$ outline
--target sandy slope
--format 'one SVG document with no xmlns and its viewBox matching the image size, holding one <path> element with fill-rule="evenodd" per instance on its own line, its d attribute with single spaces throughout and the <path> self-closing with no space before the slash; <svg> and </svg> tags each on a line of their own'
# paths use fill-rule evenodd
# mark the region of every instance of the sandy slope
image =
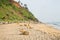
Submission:
<svg viewBox="0 0 60 40">
<path fill-rule="evenodd" d="M 18 23 L 20 24 L 16 23 L 11 23 L 13 24 L 6 24 L 0 25 L 0 40 L 60 40 L 60 30 L 55 29 L 50 26 L 46 24 L 42 24 L 38 23 L 37 24 L 33 23 L 27 24 L 29 23 Z M 28 34 L 30 35 L 20 35 L 24 30 L 30 33 Z M 22 32 L 20 31 L 23 30 Z M 30 29 L 30 27 L 31 27 L 31 28 Z"/>
</svg>

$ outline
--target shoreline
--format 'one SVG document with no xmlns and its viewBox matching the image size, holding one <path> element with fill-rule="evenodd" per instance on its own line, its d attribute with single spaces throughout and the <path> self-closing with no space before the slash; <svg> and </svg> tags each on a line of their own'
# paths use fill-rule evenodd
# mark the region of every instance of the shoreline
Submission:
<svg viewBox="0 0 60 40">
<path fill-rule="evenodd" d="M 58 30 L 60 30 L 60 26 L 52 24 L 51 24 L 46 23 L 46 24 L 50 25 L 54 28 Z"/>
</svg>

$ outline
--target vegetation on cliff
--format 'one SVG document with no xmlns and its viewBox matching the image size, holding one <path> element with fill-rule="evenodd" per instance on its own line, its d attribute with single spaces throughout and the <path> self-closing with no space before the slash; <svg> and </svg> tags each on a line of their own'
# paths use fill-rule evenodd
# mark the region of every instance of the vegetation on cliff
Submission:
<svg viewBox="0 0 60 40">
<path fill-rule="evenodd" d="M 38 21 L 34 16 L 29 10 L 25 8 L 20 5 L 19 4 L 18 2 L 11 0 L 0 0 L 0 21 L 27 21 L 31 20 L 34 21 Z"/>
</svg>

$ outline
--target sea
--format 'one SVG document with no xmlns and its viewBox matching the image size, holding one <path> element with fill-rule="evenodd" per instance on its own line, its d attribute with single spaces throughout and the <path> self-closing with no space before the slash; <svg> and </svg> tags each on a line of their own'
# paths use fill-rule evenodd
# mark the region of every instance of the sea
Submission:
<svg viewBox="0 0 60 40">
<path fill-rule="evenodd" d="M 46 23 L 50 25 L 51 25 L 55 28 L 59 30 L 60 30 L 60 22 L 49 22 L 51 23 Z"/>
</svg>

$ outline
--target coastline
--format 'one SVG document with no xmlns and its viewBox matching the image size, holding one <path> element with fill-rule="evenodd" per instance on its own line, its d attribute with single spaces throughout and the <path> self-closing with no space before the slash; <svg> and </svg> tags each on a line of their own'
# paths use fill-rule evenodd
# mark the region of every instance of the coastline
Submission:
<svg viewBox="0 0 60 40">
<path fill-rule="evenodd" d="M 50 25 L 54 28 L 58 30 L 60 30 L 60 25 L 52 24 L 51 24 L 45 23 L 49 25 Z"/>
</svg>

